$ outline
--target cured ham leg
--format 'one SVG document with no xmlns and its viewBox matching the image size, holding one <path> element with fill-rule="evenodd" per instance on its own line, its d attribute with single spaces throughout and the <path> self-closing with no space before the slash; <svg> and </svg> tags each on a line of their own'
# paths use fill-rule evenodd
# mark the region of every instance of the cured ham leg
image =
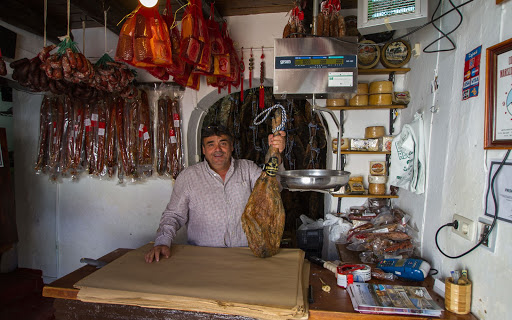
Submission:
<svg viewBox="0 0 512 320">
<path fill-rule="evenodd" d="M 241 219 L 243 228 L 247 237 L 249 246 L 255 256 L 263 258 L 270 257 L 278 253 L 285 223 L 285 212 L 280 193 L 278 181 L 275 175 L 281 156 L 278 150 L 270 146 L 266 159 L 268 159 L 265 169 L 261 174 L 257 181 L 248 201 Z M 281 122 L 281 110 L 278 110 L 273 121 L 274 130 Z M 274 134 L 277 135 L 278 131 Z"/>
</svg>

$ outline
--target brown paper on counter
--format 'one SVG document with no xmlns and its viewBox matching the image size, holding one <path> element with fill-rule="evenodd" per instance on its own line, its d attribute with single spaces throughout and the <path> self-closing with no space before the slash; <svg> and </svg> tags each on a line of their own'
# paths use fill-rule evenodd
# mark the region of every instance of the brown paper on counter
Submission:
<svg viewBox="0 0 512 320">
<path fill-rule="evenodd" d="M 149 244 L 124 255 L 76 283 L 75 287 L 80 289 L 77 299 L 87 302 L 122 304 L 156 308 L 164 308 L 239 315 L 263 319 L 307 319 L 308 310 L 306 294 L 309 278 L 309 263 L 304 263 L 304 252 L 298 249 L 281 249 L 277 255 L 266 259 L 255 257 L 249 248 L 217 248 L 182 245 L 173 245 L 171 249 L 171 258 L 148 264 L 143 257 L 153 244 Z"/>
</svg>

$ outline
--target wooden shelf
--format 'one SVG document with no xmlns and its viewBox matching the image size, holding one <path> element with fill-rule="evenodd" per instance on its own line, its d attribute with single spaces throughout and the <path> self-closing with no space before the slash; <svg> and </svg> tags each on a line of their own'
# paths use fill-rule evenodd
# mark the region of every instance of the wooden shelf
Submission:
<svg viewBox="0 0 512 320">
<path fill-rule="evenodd" d="M 327 109 L 334 110 L 359 110 L 380 109 L 403 109 L 407 107 L 407 105 L 368 105 L 366 106 L 350 106 L 330 107 L 326 107 Z"/>
<path fill-rule="evenodd" d="M 340 151 L 340 154 L 391 154 L 391 151 Z M 337 152 L 333 152 L 333 154 L 337 154 Z"/>
<path fill-rule="evenodd" d="M 344 194 L 330 194 L 334 197 L 347 198 L 398 198 L 398 195 L 378 195 L 364 194 L 360 195 Z"/>
<path fill-rule="evenodd" d="M 408 68 L 377 68 L 375 69 L 358 69 L 358 74 L 367 75 L 374 75 L 389 74 L 393 72 L 395 72 L 395 74 L 404 74 L 410 71 L 412 69 Z"/>
</svg>

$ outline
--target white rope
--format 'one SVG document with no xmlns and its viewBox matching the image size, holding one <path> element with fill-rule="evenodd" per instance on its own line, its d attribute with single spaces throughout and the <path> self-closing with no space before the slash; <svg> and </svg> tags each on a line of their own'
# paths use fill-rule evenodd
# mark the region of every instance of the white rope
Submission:
<svg viewBox="0 0 512 320">
<path fill-rule="evenodd" d="M 104 10 L 104 46 L 105 54 L 107 51 L 107 13 L 108 9 L 106 10 Z"/>
<path fill-rule="evenodd" d="M 70 0 L 67 0 L 67 38 L 70 38 Z"/>
<path fill-rule="evenodd" d="M 47 0 L 44 0 L 44 32 L 43 43 L 43 47 L 46 47 L 47 43 L 47 29 L 46 31 L 47 23 Z"/>
<path fill-rule="evenodd" d="M 86 52 L 85 54 L 85 37 L 86 33 L 85 24 L 86 26 L 85 20 L 82 20 L 83 37 L 83 44 L 82 53 L 85 57 Z"/>
<path fill-rule="evenodd" d="M 283 130 L 285 128 L 285 124 L 287 120 L 285 108 L 280 104 L 275 105 L 262 111 L 259 115 L 258 114 L 254 120 L 254 125 L 258 125 L 264 122 L 267 118 L 271 111 L 278 108 L 281 108 L 282 112 L 281 124 L 276 127 L 276 128 L 272 130 L 272 133 Z M 258 119 L 262 116 L 264 116 L 262 120 L 258 121 Z"/>
</svg>

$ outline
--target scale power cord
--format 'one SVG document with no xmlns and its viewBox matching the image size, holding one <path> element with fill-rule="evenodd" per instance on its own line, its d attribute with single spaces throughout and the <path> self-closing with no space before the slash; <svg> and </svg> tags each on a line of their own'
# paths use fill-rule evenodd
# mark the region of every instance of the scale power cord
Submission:
<svg viewBox="0 0 512 320">
<path fill-rule="evenodd" d="M 445 253 L 440 247 L 438 243 L 438 235 L 441 230 L 446 227 L 452 227 L 456 229 L 458 228 L 458 222 L 459 221 L 455 220 L 440 227 L 437 231 L 435 237 L 435 243 L 438 250 L 445 256 L 451 259 L 456 259 L 464 256 L 468 254 L 474 250 L 487 240 L 497 222 L 499 209 L 499 205 L 495 193 L 494 186 L 495 180 L 500 171 L 509 155 L 510 151 L 508 149 L 504 157 L 496 171 L 493 175 L 491 180 L 489 184 L 494 204 L 495 210 L 493 221 L 487 233 L 481 238 L 477 244 L 470 249 L 463 253 L 455 256 L 451 256 Z"/>
</svg>

